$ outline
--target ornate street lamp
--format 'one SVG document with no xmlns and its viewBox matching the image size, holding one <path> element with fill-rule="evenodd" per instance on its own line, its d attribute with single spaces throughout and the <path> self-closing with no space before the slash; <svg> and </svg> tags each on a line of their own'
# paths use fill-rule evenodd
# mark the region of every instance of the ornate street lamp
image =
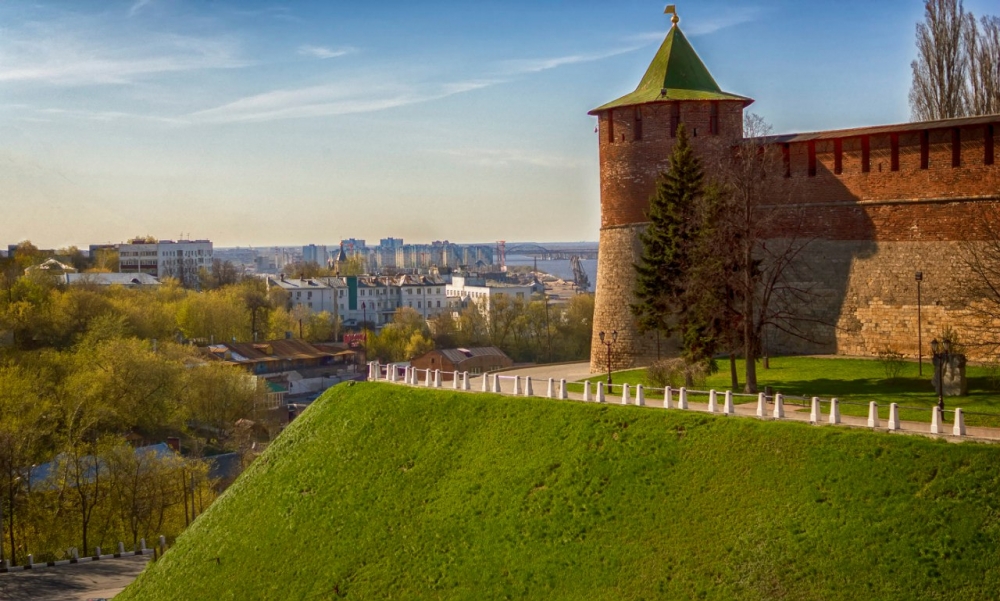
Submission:
<svg viewBox="0 0 1000 601">
<path fill-rule="evenodd" d="M 950 363 L 951 341 L 945 338 L 940 345 L 936 338 L 931 341 L 931 347 L 934 359 L 935 375 L 937 384 L 938 400 L 937 406 L 942 412 L 942 420 L 944 415 L 943 384 L 944 367 L 946 363 Z M 939 347 L 942 352 L 939 353 Z"/>
<path fill-rule="evenodd" d="M 617 332 L 616 330 L 611 333 L 610 339 L 606 341 L 606 336 L 604 331 L 599 331 L 599 336 L 600 342 L 606 346 L 607 350 L 607 364 L 608 376 L 607 381 L 610 394 L 612 382 L 611 359 L 611 346 L 617 341 Z"/>
</svg>

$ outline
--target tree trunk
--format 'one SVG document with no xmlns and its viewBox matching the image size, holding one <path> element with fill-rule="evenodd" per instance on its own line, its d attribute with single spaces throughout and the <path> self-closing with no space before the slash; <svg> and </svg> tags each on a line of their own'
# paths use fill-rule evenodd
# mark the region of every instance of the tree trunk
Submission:
<svg viewBox="0 0 1000 601">
<path fill-rule="evenodd" d="M 750 271 L 752 264 L 752 250 L 748 248 L 745 252 L 745 260 L 746 268 L 745 275 L 743 321 L 743 333 L 745 368 L 745 383 L 744 392 L 751 394 L 757 393 L 756 358 L 754 307 L 753 295 L 754 289 Z"/>
</svg>

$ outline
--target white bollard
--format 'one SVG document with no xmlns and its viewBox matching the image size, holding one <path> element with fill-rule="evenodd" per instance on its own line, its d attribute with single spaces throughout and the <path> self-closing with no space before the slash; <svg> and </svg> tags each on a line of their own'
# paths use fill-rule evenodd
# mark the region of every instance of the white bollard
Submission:
<svg viewBox="0 0 1000 601">
<path fill-rule="evenodd" d="M 453 385 L 453 389 L 458 390 L 460 389 L 460 382 L 459 373 L 456 369 L 456 371 L 454 371 L 452 375 L 453 379 L 452 381 Z"/>
<path fill-rule="evenodd" d="M 514 384 L 513 395 L 517 396 L 521 394 L 521 383 L 520 376 L 514 376 Z"/>
<path fill-rule="evenodd" d="M 442 388 L 442 379 L 441 370 L 435 368 L 434 373 L 434 388 Z"/>
<path fill-rule="evenodd" d="M 678 409 L 687 410 L 688 408 L 687 391 L 685 387 L 681 387 L 679 390 Z"/>
<path fill-rule="evenodd" d="M 374 368 L 374 362 L 369 362 L 368 365 L 368 380 L 371 381 L 375 378 L 373 378 Z"/>
<path fill-rule="evenodd" d="M 709 391 L 708 412 L 711 413 L 717 413 L 717 392 L 713 389 Z"/>
<path fill-rule="evenodd" d="M 818 397 L 812 397 L 811 402 L 810 423 L 814 424 L 818 424 L 820 421 L 821 412 L 820 411 L 820 401 Z"/>
<path fill-rule="evenodd" d="M 95 556 L 98 560 L 100 558 L 101 554 L 101 546 L 100 548 L 99 546 L 95 548 Z"/>
<path fill-rule="evenodd" d="M 829 423 L 835 425 L 841 423 L 841 419 L 839 407 L 839 398 L 832 398 L 829 419 Z"/>
<path fill-rule="evenodd" d="M 396 369 L 395 364 L 391 364 L 387 366 L 387 372 L 388 380 L 393 383 L 397 382 Z"/>
<path fill-rule="evenodd" d="M 940 408 L 937 406 L 932 407 L 932 420 L 931 425 L 930 432 L 934 434 L 939 434 L 943 433 L 942 421 L 941 417 L 942 417 Z"/>
<path fill-rule="evenodd" d="M 120 555 L 124 555 L 125 551 L 124 543 L 120 541 L 118 544 L 118 554 Z"/>
<path fill-rule="evenodd" d="M 377 381 L 380 379 L 381 375 L 381 365 L 378 361 L 374 361 L 374 380 Z"/>
<path fill-rule="evenodd" d="M 77 548 L 75 548 L 75 547 L 71 549 L 71 556 L 72 560 L 77 561 L 79 560 L 79 556 Z"/>
<path fill-rule="evenodd" d="M 491 392 L 489 384 L 490 380 L 489 374 L 485 373 L 482 375 L 482 379 L 481 392 Z"/>
<path fill-rule="evenodd" d="M 880 424 L 878 413 L 878 405 L 876 401 L 871 401 L 869 405 L 868 427 L 874 428 L 878 428 Z"/>
<path fill-rule="evenodd" d="M 643 385 L 640 384 L 636 386 L 636 406 L 645 406 L 645 402 L 644 389 Z"/>
<path fill-rule="evenodd" d="M 559 398 L 562 400 L 568 399 L 567 383 L 565 379 L 561 379 L 559 386 Z"/>
<path fill-rule="evenodd" d="M 626 405 L 630 404 L 630 395 L 629 386 L 627 383 L 622 385 L 622 391 L 621 404 Z"/>
<path fill-rule="evenodd" d="M 777 392 L 774 396 L 774 407 L 772 415 L 775 419 L 781 419 L 785 417 L 784 411 L 783 400 L 783 395 Z"/>
<path fill-rule="evenodd" d="M 547 385 L 547 395 L 546 393 L 547 398 L 555 398 L 554 378 L 549 378 Z"/>
<path fill-rule="evenodd" d="M 33 554 L 29 554 L 27 557 L 27 567 L 31 568 L 34 564 Z"/>
<path fill-rule="evenodd" d="M 523 395 L 527 397 L 534 396 L 532 384 L 532 380 L 530 376 L 525 377 L 525 385 Z"/>
<path fill-rule="evenodd" d="M 140 541 L 140 551 L 144 552 L 145 551 L 147 550 L 146 542 L 145 538 L 141 538 Z"/>
<path fill-rule="evenodd" d="M 493 388 L 492 392 L 496 393 L 498 394 L 502 392 L 501 382 L 499 374 L 494 374 L 493 379 Z"/>
<path fill-rule="evenodd" d="M 663 409 L 670 409 L 672 400 L 672 388 L 668 385 L 664 390 L 664 394 Z"/>
<path fill-rule="evenodd" d="M 604 382 L 597 382 L 597 395 L 596 402 L 601 403 L 605 403 L 605 397 Z"/>
<path fill-rule="evenodd" d="M 591 381 L 585 381 L 584 392 L 584 401 L 589 402 L 592 400 L 591 389 Z"/>
<path fill-rule="evenodd" d="M 964 414 L 962 408 L 956 408 L 954 418 L 953 435 L 958 436 L 966 436 L 966 431 L 964 419 Z"/>
<path fill-rule="evenodd" d="M 897 403 L 890 403 L 890 409 L 887 428 L 891 431 L 900 429 L 900 425 L 898 405 Z"/>
<path fill-rule="evenodd" d="M 425 384 L 427 388 L 432 387 L 433 383 L 433 375 L 432 370 L 428 369 L 427 368 L 426 373 Z"/>
<path fill-rule="evenodd" d="M 734 403 L 733 402 L 732 391 L 728 390 L 725 391 L 724 406 L 723 413 L 726 415 L 735 415 Z"/>
<path fill-rule="evenodd" d="M 469 372 L 467 371 L 462 373 L 462 390 L 466 391 L 470 391 L 470 385 Z"/>
<path fill-rule="evenodd" d="M 764 392 L 758 392 L 758 399 L 756 411 L 756 416 L 762 418 L 766 416 L 766 396 Z"/>
</svg>

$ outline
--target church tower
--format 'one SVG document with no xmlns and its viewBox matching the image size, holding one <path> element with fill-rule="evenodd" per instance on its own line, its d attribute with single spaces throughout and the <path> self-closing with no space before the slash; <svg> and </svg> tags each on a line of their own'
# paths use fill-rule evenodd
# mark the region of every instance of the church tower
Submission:
<svg viewBox="0 0 1000 601">
<path fill-rule="evenodd" d="M 743 111 L 751 99 L 722 91 L 679 27 L 679 19 L 672 5 L 665 11 L 672 16 L 672 26 L 635 91 L 588 112 L 598 117 L 601 194 L 601 230 L 591 357 L 591 371 L 606 370 L 608 349 L 600 339 L 601 332 L 609 342 L 613 331 L 618 333 L 610 349 L 612 369 L 623 369 L 643 365 L 667 355 L 668 343 L 652 334 L 640 334 L 630 308 L 634 302 L 635 264 L 639 262 L 642 250 L 638 235 L 648 224 L 647 211 L 657 178 L 667 168 L 679 124 L 684 123 L 694 148 L 702 158 L 707 174 L 711 171 L 711 157 L 718 156 L 743 137 Z"/>
</svg>

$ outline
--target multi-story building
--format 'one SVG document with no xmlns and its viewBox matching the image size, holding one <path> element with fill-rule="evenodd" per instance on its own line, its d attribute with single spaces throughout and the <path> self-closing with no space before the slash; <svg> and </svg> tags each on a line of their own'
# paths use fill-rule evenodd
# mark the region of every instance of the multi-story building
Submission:
<svg viewBox="0 0 1000 601">
<path fill-rule="evenodd" d="M 288 309 L 293 309 L 297 307 L 303 307 L 312 312 L 328 312 L 332 314 L 336 313 L 335 300 L 335 290 L 324 281 L 328 278 L 303 279 L 287 278 L 281 276 L 267 278 L 267 288 L 276 287 L 280 288 L 289 294 L 288 303 Z"/>
<path fill-rule="evenodd" d="M 329 257 L 326 246 L 320 246 L 313 244 L 302 246 L 302 259 L 304 263 L 315 263 L 325 267 L 327 264 Z"/>
<path fill-rule="evenodd" d="M 509 284 L 491 281 L 486 281 L 480 278 L 456 275 L 452 277 L 452 282 L 446 286 L 446 295 L 451 304 L 457 308 L 474 303 L 487 317 L 496 300 L 504 297 L 523 302 L 529 302 L 532 294 L 532 286 L 526 285 Z"/>
<path fill-rule="evenodd" d="M 119 273 L 144 273 L 160 278 L 175 278 L 186 286 L 196 286 L 200 269 L 212 270 L 213 248 L 212 242 L 208 240 L 188 240 L 148 242 L 141 239 L 135 239 L 119 246 Z"/>
</svg>

